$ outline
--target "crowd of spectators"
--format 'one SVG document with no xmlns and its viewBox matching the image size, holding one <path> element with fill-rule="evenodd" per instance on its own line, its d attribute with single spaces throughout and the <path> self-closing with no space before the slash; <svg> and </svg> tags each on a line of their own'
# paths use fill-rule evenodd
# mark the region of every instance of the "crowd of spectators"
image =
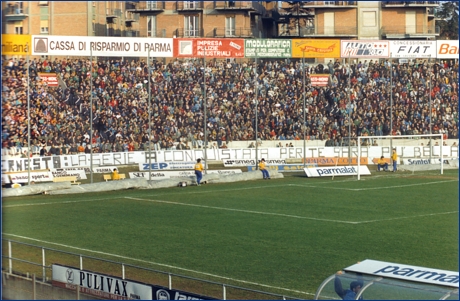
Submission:
<svg viewBox="0 0 460 301">
<path fill-rule="evenodd" d="M 210 147 L 226 147 L 230 141 L 302 140 L 305 129 L 305 139 L 327 141 L 326 145 L 348 145 L 347 137 L 430 134 L 430 100 L 432 111 L 432 133 L 442 133 L 447 138 L 458 138 L 458 60 L 439 60 L 431 64 L 425 59 L 406 64 L 386 61 L 358 60 L 350 66 L 339 59 L 322 64 L 304 66 L 300 60 L 267 60 L 230 62 L 208 60 L 204 69 L 202 60 L 175 60 L 169 63 L 154 59 L 148 67 L 145 59 L 135 60 L 100 59 L 91 63 L 89 59 L 31 59 L 29 67 L 24 58 L 6 60 L 2 65 L 2 149 L 8 148 L 11 154 L 22 153 L 27 146 L 28 128 L 27 84 L 30 84 L 31 151 L 38 155 L 89 153 L 92 146 L 94 152 L 113 152 L 143 150 L 149 149 L 149 80 L 151 80 L 151 149 L 187 149 L 204 147 L 204 123 Z M 308 78 L 309 73 L 330 73 L 331 87 L 311 87 Z M 50 87 L 40 79 L 39 72 L 55 72 L 61 78 L 59 87 Z M 305 108 L 306 121 L 304 126 L 304 98 L 303 73 L 306 69 Z M 91 86 L 92 90 L 92 111 L 90 106 Z M 390 88 L 390 69 L 393 84 Z M 27 81 L 27 67 L 31 76 Z M 205 97 L 207 110 L 204 115 Z M 92 142 L 90 135 L 92 121 Z"/>
</svg>

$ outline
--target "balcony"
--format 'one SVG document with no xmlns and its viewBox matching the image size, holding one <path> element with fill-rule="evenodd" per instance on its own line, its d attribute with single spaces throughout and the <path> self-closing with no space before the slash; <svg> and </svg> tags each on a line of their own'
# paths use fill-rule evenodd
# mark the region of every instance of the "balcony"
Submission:
<svg viewBox="0 0 460 301">
<path fill-rule="evenodd" d="M 280 18 L 280 14 L 277 10 L 273 9 L 271 10 L 265 10 L 262 16 L 262 19 L 272 19 L 274 21 L 278 21 Z"/>
<path fill-rule="evenodd" d="M 214 4 L 214 8 L 215 10 L 226 11 L 237 11 L 235 10 L 252 11 L 261 14 L 265 11 L 265 8 L 260 4 L 256 2 L 248 1 L 215 1 Z"/>
<path fill-rule="evenodd" d="M 344 26 L 340 27 L 328 26 L 318 28 L 312 27 L 306 27 L 300 28 L 300 36 L 296 29 L 280 32 L 279 36 L 286 37 L 355 37 L 358 35 L 356 26 Z"/>
<path fill-rule="evenodd" d="M 255 32 L 256 31 L 251 28 L 233 28 L 231 29 L 223 27 L 221 28 L 215 28 L 210 32 L 212 33 L 207 34 L 207 37 L 215 38 L 230 37 L 239 37 L 237 38 L 249 37 L 251 38 L 256 37 Z"/>
<path fill-rule="evenodd" d="M 437 7 L 440 5 L 440 1 L 382 1 L 382 7 Z"/>
<path fill-rule="evenodd" d="M 8 5 L 5 9 L 5 21 L 21 21 L 28 17 L 28 8 L 26 8 L 22 7 L 22 1 L 21 4 L 17 3 L 13 5 L 8 4 Z"/>
<path fill-rule="evenodd" d="M 121 10 L 119 9 L 115 9 L 107 8 L 106 11 L 106 20 L 108 24 L 116 22 L 113 20 L 116 18 L 121 18 L 122 14 Z"/>
<path fill-rule="evenodd" d="M 165 5 L 164 1 L 141 1 L 143 2 L 138 2 L 134 4 L 128 4 L 126 10 L 128 11 L 145 15 L 148 14 L 160 13 L 164 11 L 165 7 Z"/>
<path fill-rule="evenodd" d="M 308 7 L 317 8 L 323 7 L 332 8 L 346 8 L 357 7 L 357 1 L 307 1 L 302 3 L 302 6 L 306 8 Z"/>
<path fill-rule="evenodd" d="M 438 13 L 438 9 L 436 8 L 430 7 L 428 8 L 427 9 L 427 14 L 428 18 L 437 18 L 439 17 Z"/>
<path fill-rule="evenodd" d="M 162 38 L 166 38 L 166 29 L 156 29 L 155 32 L 147 31 L 149 32 L 145 35 L 140 35 L 140 37 L 147 37 L 152 38 L 150 37 Z"/>
<path fill-rule="evenodd" d="M 202 1 L 176 1 L 176 10 L 180 12 L 191 11 L 203 10 L 204 6 Z"/>
<path fill-rule="evenodd" d="M 175 30 L 174 29 L 173 35 L 177 38 L 191 38 L 204 37 L 203 30 L 204 29 L 191 29 L 179 28 Z"/>
<path fill-rule="evenodd" d="M 406 38 L 428 38 L 436 36 L 439 36 L 440 32 L 440 26 L 432 26 L 430 27 L 421 25 L 419 26 L 385 26 L 381 28 L 381 36 L 385 36 L 388 38 L 393 38 L 397 39 Z"/>
</svg>

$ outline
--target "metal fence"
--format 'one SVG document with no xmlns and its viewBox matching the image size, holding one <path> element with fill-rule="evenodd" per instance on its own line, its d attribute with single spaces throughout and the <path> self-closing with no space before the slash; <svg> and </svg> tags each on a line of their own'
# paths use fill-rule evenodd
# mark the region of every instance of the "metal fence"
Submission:
<svg viewBox="0 0 460 301">
<path fill-rule="evenodd" d="M 161 271 L 146 267 L 142 267 L 127 263 L 118 262 L 110 260 L 54 249 L 2 238 L 2 270 L 10 274 L 25 276 L 37 275 L 37 280 L 43 282 L 51 282 L 52 276 L 52 264 L 58 264 L 99 273 L 152 285 L 157 285 L 165 287 L 171 290 L 178 290 L 222 300 L 233 299 L 253 299 L 294 300 L 299 298 L 247 288 L 172 273 Z"/>
</svg>

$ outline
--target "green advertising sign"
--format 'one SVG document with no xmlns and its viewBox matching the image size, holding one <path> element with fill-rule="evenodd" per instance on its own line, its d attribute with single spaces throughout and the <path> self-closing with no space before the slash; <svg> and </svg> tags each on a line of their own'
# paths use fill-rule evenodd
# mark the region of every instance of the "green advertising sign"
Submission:
<svg viewBox="0 0 460 301">
<path fill-rule="evenodd" d="M 245 57 L 252 58 L 258 57 L 261 58 L 290 58 L 292 55 L 292 40 L 272 39 L 245 39 Z"/>
</svg>

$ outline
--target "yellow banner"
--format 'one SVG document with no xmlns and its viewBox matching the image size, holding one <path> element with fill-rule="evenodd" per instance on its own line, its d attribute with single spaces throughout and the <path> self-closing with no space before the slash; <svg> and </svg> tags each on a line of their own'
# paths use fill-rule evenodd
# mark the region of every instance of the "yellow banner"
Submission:
<svg viewBox="0 0 460 301">
<path fill-rule="evenodd" d="M 30 48 L 31 42 L 31 35 L 24 35 L 6 34 L 2 34 L 2 55 L 26 55 L 30 54 L 31 46 Z"/>
<path fill-rule="evenodd" d="M 322 40 L 300 39 L 292 39 L 292 57 L 297 58 L 302 58 L 304 53 L 305 58 L 340 58 L 340 40 Z"/>
</svg>

